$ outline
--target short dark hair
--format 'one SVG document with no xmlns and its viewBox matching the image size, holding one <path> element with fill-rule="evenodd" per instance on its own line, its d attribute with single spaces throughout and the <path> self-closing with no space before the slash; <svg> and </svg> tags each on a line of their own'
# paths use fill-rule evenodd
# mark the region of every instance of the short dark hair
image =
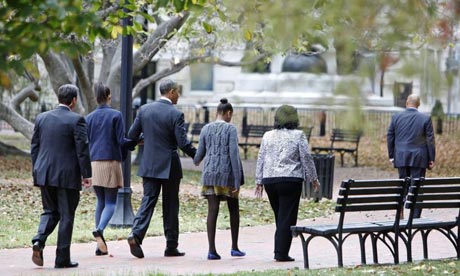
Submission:
<svg viewBox="0 0 460 276">
<path fill-rule="evenodd" d="M 224 98 L 223 97 L 220 101 L 220 103 L 217 107 L 217 113 L 219 114 L 223 114 L 229 111 L 233 112 L 233 108 L 231 104 L 231 103 L 228 102 L 228 99 Z"/>
<path fill-rule="evenodd" d="M 107 102 L 108 98 L 111 93 L 110 89 L 101 82 L 99 82 L 94 85 L 94 89 L 96 98 L 98 104 L 103 104 Z"/>
<path fill-rule="evenodd" d="M 297 129 L 299 125 L 299 120 L 296 108 L 290 105 L 281 105 L 277 110 L 275 114 L 274 123 L 274 128 L 276 129 L 280 129 L 284 128 L 289 129 Z"/>
<path fill-rule="evenodd" d="M 66 85 L 62 85 L 58 90 L 58 99 L 59 103 L 67 105 L 70 105 L 74 97 L 75 98 L 78 96 L 79 90 L 77 86 L 70 84 L 64 84 Z"/>
<path fill-rule="evenodd" d="M 171 90 L 179 88 L 179 84 L 170 79 L 165 79 L 163 80 L 162 80 L 159 87 L 160 93 L 161 95 L 165 95 L 167 93 Z"/>
</svg>

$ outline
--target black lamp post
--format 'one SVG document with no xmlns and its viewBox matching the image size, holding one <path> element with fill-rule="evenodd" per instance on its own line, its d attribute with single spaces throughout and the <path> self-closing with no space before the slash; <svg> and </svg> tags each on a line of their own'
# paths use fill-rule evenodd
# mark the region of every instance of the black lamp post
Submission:
<svg viewBox="0 0 460 276">
<path fill-rule="evenodd" d="M 126 132 L 128 131 L 129 127 L 132 123 L 132 83 L 133 43 L 133 39 L 132 35 L 122 35 L 121 82 L 120 97 L 121 109 L 126 127 Z M 131 201 L 132 190 L 130 186 L 131 170 L 131 155 L 128 151 L 128 155 L 122 165 L 123 172 L 124 186 L 118 190 L 117 201 L 115 212 L 110 222 L 110 226 L 121 227 L 128 227 L 133 225 L 134 216 Z M 132 26 L 132 17 L 127 17 L 122 20 L 122 26 Z M 125 12 L 129 12 L 126 9 Z"/>
</svg>

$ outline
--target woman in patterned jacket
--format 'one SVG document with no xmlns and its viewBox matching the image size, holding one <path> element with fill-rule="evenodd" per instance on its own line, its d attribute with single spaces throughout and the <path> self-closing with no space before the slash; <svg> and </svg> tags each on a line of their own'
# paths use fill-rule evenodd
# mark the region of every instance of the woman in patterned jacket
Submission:
<svg viewBox="0 0 460 276">
<path fill-rule="evenodd" d="M 297 223 L 297 217 L 303 181 L 311 181 L 315 190 L 318 190 L 320 184 L 318 180 L 315 167 L 308 145 L 307 139 L 303 131 L 297 129 L 299 122 L 297 111 L 293 106 L 287 105 L 283 105 L 276 110 L 275 117 L 274 130 L 265 133 L 262 140 L 257 161 L 256 172 L 256 196 L 261 198 L 264 186 L 275 216 L 276 226 L 276 230 L 274 240 L 274 259 L 281 262 L 294 261 L 294 258 L 289 256 L 289 252 L 292 241 L 292 235 L 289 227 Z"/>
</svg>

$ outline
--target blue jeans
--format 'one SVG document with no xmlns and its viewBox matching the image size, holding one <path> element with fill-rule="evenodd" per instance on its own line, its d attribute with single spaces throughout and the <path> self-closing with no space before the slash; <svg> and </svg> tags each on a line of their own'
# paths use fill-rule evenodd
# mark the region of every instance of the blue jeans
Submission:
<svg viewBox="0 0 460 276">
<path fill-rule="evenodd" d="M 95 221 L 96 229 L 103 232 L 112 217 L 114 213 L 116 204 L 118 188 L 108 188 L 97 186 L 93 186 L 96 194 L 97 200 L 95 215 Z"/>
</svg>

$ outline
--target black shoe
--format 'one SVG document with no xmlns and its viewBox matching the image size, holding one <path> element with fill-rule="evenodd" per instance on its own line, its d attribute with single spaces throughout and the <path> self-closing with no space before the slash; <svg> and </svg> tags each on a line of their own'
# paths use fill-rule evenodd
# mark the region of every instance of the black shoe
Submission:
<svg viewBox="0 0 460 276">
<path fill-rule="evenodd" d="M 73 268 L 78 267 L 79 264 L 76 262 L 67 262 L 69 263 L 64 263 L 60 264 L 56 263 L 55 266 L 55 268 Z"/>
<path fill-rule="evenodd" d="M 96 229 L 92 233 L 97 242 L 97 246 L 101 253 L 106 253 L 102 255 L 107 255 L 108 250 L 107 247 L 105 240 L 103 236 L 102 232 Z"/>
<path fill-rule="evenodd" d="M 133 236 L 135 235 L 131 233 L 128 237 L 128 243 L 130 247 L 130 251 L 132 255 L 138 258 L 144 258 L 144 254 L 141 247 L 140 248 L 140 244 L 136 236 Z"/>
<path fill-rule="evenodd" d="M 295 259 L 289 256 L 285 256 L 281 257 L 275 257 L 275 260 L 279 262 L 290 262 L 295 261 Z"/>
<path fill-rule="evenodd" d="M 175 257 L 184 256 L 185 254 L 185 252 L 181 252 L 176 248 L 167 248 L 164 253 L 164 256 L 167 257 Z"/>
<path fill-rule="evenodd" d="M 38 242 L 38 240 L 33 243 L 32 251 L 33 249 L 32 259 L 33 263 L 37 265 L 38 266 L 43 266 L 44 262 L 43 257 L 43 249 L 44 247 L 39 240 Z"/>
<path fill-rule="evenodd" d="M 108 252 L 102 252 L 98 247 L 95 252 L 95 255 L 98 256 L 108 255 Z"/>
</svg>

